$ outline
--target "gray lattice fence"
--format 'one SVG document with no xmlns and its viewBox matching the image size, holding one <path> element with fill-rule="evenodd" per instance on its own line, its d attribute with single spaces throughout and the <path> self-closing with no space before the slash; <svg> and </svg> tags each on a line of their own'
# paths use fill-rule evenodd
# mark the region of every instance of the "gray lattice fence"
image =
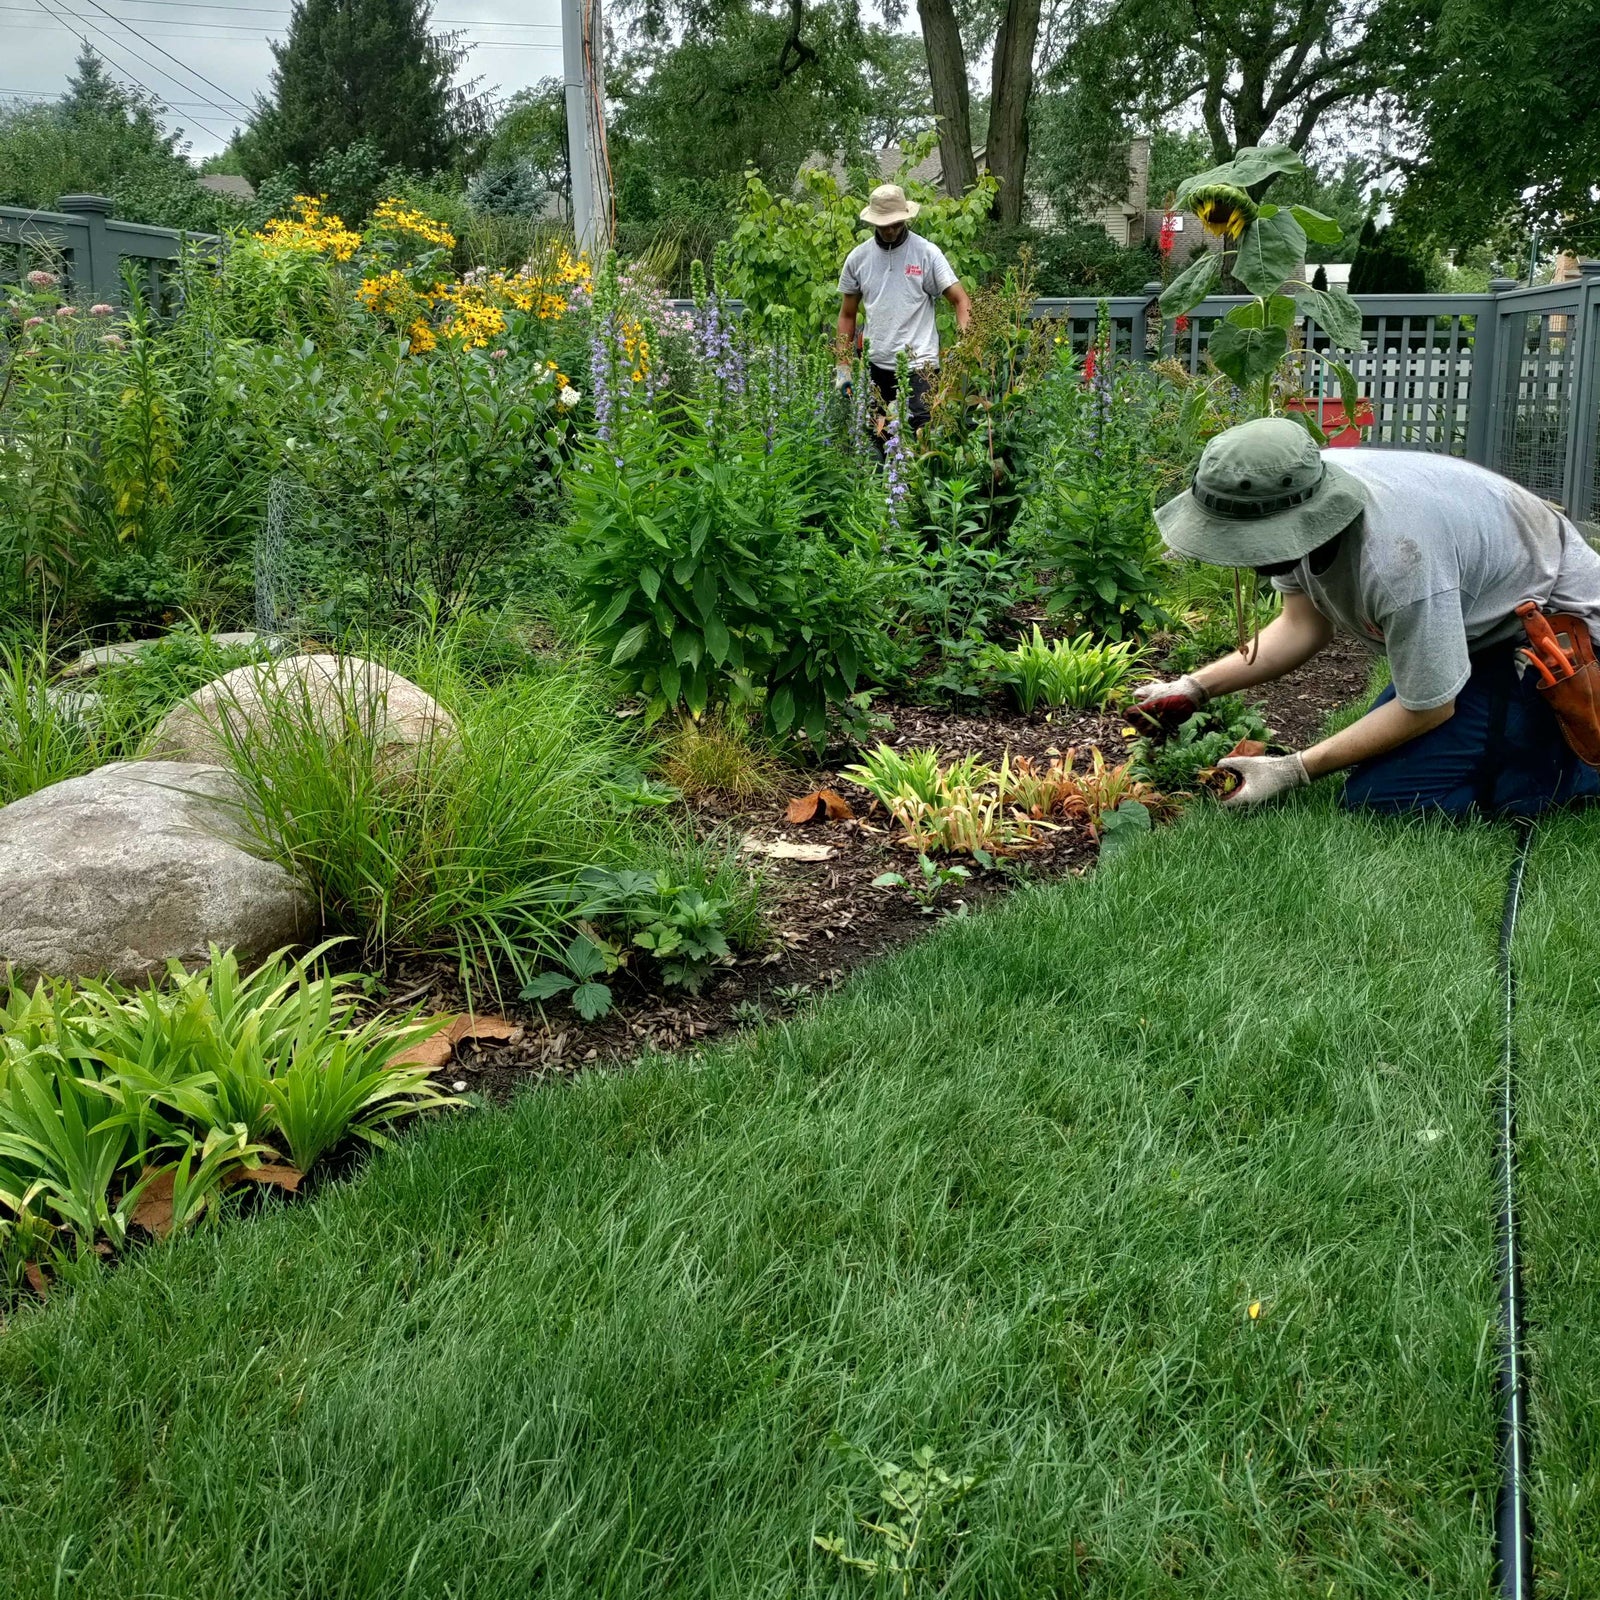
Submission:
<svg viewBox="0 0 1600 1600">
<path fill-rule="evenodd" d="M 1339 350 L 1313 321 L 1302 318 L 1297 329 L 1302 387 L 1310 405 L 1331 407 L 1340 397 L 1331 362 L 1340 358 L 1350 366 L 1372 415 L 1371 444 L 1436 451 L 1460 455 L 1505 473 L 1584 519 L 1600 510 L 1600 262 L 1584 261 L 1577 280 L 1528 290 L 1501 278 L 1477 295 L 1360 296 L 1364 330 L 1359 350 Z M 1193 373 L 1203 370 L 1211 330 L 1241 299 L 1218 297 L 1203 301 L 1186 319 L 1162 321 L 1157 303 L 1161 285 L 1151 283 L 1142 295 L 1112 297 L 1106 302 L 1115 350 L 1134 359 L 1175 358 Z M 1099 304 L 1094 298 L 1036 300 L 1032 315 L 1057 320 L 1080 353 L 1094 337 Z"/>
</svg>

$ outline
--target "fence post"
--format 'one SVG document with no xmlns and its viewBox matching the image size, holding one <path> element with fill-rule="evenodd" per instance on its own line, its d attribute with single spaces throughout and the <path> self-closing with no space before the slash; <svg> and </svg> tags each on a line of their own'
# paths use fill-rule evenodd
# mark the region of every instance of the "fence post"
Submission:
<svg viewBox="0 0 1600 1600">
<path fill-rule="evenodd" d="M 1502 370 L 1504 353 L 1500 336 L 1502 316 L 1498 302 L 1500 296 L 1518 286 L 1515 280 L 1498 276 L 1488 284 L 1489 307 L 1477 316 L 1474 334 L 1468 401 L 1468 422 L 1465 444 L 1465 458 L 1470 461 L 1494 470 L 1499 455 L 1505 388 Z"/>
<path fill-rule="evenodd" d="M 1590 518 L 1593 510 L 1597 427 L 1600 423 L 1600 260 L 1587 259 L 1580 261 L 1579 301 L 1572 328 L 1572 369 L 1564 469 L 1563 498 L 1569 517 L 1575 520 Z"/>
<path fill-rule="evenodd" d="M 86 261 L 73 260 L 74 287 L 80 289 L 87 287 L 96 301 L 116 303 L 119 299 L 120 283 L 120 262 L 108 234 L 106 223 L 114 204 L 108 197 L 86 194 L 63 195 L 58 202 L 61 213 L 82 220 L 87 240 Z"/>
<path fill-rule="evenodd" d="M 1150 349 L 1150 304 L 1159 300 L 1163 285 L 1156 281 L 1149 281 L 1144 286 L 1143 291 L 1145 302 L 1139 317 L 1139 346 L 1137 354 L 1139 360 L 1148 363 L 1153 359 Z M 1162 321 L 1158 307 L 1156 313 L 1157 329 L 1161 327 Z"/>
</svg>

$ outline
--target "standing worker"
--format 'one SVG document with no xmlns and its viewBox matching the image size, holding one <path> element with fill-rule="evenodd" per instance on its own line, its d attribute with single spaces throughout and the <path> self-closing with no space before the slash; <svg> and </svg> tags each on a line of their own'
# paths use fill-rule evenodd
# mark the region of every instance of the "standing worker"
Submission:
<svg viewBox="0 0 1600 1600">
<path fill-rule="evenodd" d="M 1393 681 L 1361 719 L 1300 753 L 1224 759 L 1240 782 L 1227 804 L 1246 807 L 1345 768 L 1344 805 L 1385 811 L 1533 815 L 1553 805 L 1600 794 L 1600 695 L 1592 640 L 1600 627 L 1600 559 L 1569 520 L 1528 490 L 1479 466 L 1439 454 L 1363 448 L 1321 452 L 1298 422 L 1270 417 L 1230 429 L 1208 443 L 1189 489 L 1157 509 L 1157 522 L 1172 551 L 1208 563 L 1253 569 L 1283 593 L 1283 609 L 1247 647 L 1175 680 L 1143 686 L 1134 715 L 1170 728 L 1215 696 L 1274 680 L 1313 658 L 1340 630 L 1389 657 Z"/>
<path fill-rule="evenodd" d="M 908 199 L 900 185 L 884 184 L 874 189 L 859 218 L 873 227 L 873 238 L 856 246 L 844 260 L 838 285 L 842 301 L 837 327 L 838 386 L 847 389 L 852 381 L 850 355 L 856 348 L 858 312 L 865 301 L 867 349 L 871 378 L 882 406 L 891 406 L 897 398 L 897 358 L 903 349 L 909 354 L 910 390 L 906 411 L 915 430 L 928 422 L 931 381 L 940 357 L 935 306 L 941 296 L 953 305 L 959 331 L 968 329 L 972 303 L 940 248 L 910 230 L 908 223 L 918 215 L 919 203 Z"/>
</svg>

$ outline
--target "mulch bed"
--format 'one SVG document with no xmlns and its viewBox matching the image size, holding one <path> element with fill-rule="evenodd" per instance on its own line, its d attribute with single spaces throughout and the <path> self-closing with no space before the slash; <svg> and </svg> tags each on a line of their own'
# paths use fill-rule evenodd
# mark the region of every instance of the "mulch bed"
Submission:
<svg viewBox="0 0 1600 1600">
<path fill-rule="evenodd" d="M 767 878 L 768 944 L 713 974 L 698 995 L 646 987 L 622 971 L 611 980 L 615 1002 L 608 1016 L 586 1024 L 563 1002 L 535 1005 L 477 995 L 476 1006 L 502 1014 L 516 1025 L 509 1040 L 462 1043 L 439 1078 L 492 1099 L 504 1099 L 528 1084 L 590 1068 L 625 1063 L 645 1052 L 687 1049 L 760 1018 L 780 1018 L 842 981 L 851 971 L 904 945 L 929 929 L 938 918 L 923 911 L 903 889 L 875 887 L 872 880 L 885 872 L 918 873 L 915 853 L 896 844 L 893 826 L 835 765 L 796 773 L 794 793 L 833 787 L 857 812 L 855 820 L 790 825 L 782 799 L 739 812 L 708 802 L 692 808 L 698 829 L 730 831 L 754 843 L 820 844 L 831 851 L 824 861 L 776 859 L 751 851 Z M 936 746 L 946 758 L 975 752 L 996 763 L 1005 752 L 1039 758 L 1074 747 L 1098 746 L 1112 764 L 1126 758 L 1123 718 L 1066 711 L 1027 719 L 997 701 L 957 709 L 912 705 L 887 707 L 893 725 L 876 737 L 897 747 Z M 1298 748 L 1313 741 L 1326 714 L 1364 692 L 1372 658 L 1356 644 L 1338 641 L 1313 663 L 1253 696 L 1283 743 Z M 1096 843 L 1085 827 L 1045 834 L 1039 846 L 1012 858 L 1008 870 L 982 871 L 969 861 L 970 878 L 945 890 L 938 913 L 978 906 L 1008 892 L 1019 875 L 1042 882 L 1083 873 L 1095 859 Z M 391 973 L 391 993 L 440 1011 L 462 1011 L 468 1003 L 450 969 L 416 962 Z"/>
</svg>

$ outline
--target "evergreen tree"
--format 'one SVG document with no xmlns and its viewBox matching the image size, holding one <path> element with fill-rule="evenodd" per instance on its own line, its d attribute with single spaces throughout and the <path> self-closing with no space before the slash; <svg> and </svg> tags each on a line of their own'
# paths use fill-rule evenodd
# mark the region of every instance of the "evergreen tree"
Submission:
<svg viewBox="0 0 1600 1600">
<path fill-rule="evenodd" d="M 427 174 L 451 167 L 463 153 L 462 144 L 481 114 L 470 89 L 452 88 L 452 80 L 466 53 L 454 35 L 430 33 L 428 0 L 295 0 L 286 41 L 272 45 L 276 59 L 270 100 L 263 99 L 240 151 L 248 175 L 257 182 L 286 167 L 305 174 L 316 161 L 363 140 L 375 148 L 387 165 Z"/>
<path fill-rule="evenodd" d="M 1406 238 L 1393 226 L 1378 228 L 1370 218 L 1363 226 L 1352 263 L 1349 287 L 1350 294 L 1411 294 L 1424 292 L 1426 288 L 1426 268 Z"/>
</svg>

